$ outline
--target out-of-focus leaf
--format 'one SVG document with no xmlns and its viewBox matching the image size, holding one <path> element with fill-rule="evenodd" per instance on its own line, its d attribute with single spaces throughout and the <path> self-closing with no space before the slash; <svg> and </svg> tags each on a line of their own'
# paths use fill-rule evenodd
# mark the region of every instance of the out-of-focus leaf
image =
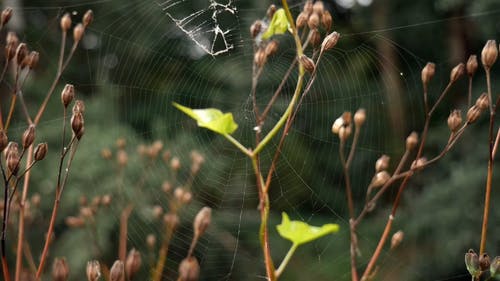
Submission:
<svg viewBox="0 0 500 281">
<path fill-rule="evenodd" d="M 319 238 L 326 235 L 333 233 L 338 232 L 339 228 L 338 224 L 326 224 L 320 227 L 312 226 L 304 222 L 300 221 L 290 221 L 290 220 L 287 214 L 283 212 L 282 215 L 282 223 L 276 227 L 281 237 L 291 241 L 295 244 L 298 245 L 310 242 Z"/>
<path fill-rule="evenodd" d="M 197 125 L 200 127 L 203 127 L 223 135 L 233 133 L 237 129 L 238 125 L 234 121 L 232 113 L 224 113 L 219 110 L 214 108 L 200 109 L 193 109 L 181 105 L 176 103 L 172 103 L 175 107 L 197 121 Z"/>
<path fill-rule="evenodd" d="M 267 39 L 273 36 L 274 35 L 283 34 L 287 31 L 289 27 L 289 23 L 284 9 L 280 8 L 275 12 L 267 30 L 262 35 L 262 39 Z"/>
</svg>

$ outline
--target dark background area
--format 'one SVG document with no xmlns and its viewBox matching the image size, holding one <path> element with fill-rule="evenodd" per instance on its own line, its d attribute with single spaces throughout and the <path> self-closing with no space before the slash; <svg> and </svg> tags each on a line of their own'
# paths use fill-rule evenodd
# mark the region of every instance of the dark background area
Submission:
<svg viewBox="0 0 500 281">
<path fill-rule="evenodd" d="M 196 251 L 201 263 L 201 280 L 258 280 L 263 278 L 258 235 L 257 193 L 250 162 L 222 138 L 204 129 L 197 128 L 194 122 L 171 106 L 173 101 L 195 108 L 214 107 L 233 113 L 239 126 L 234 136 L 249 147 L 253 141 L 253 125 L 250 93 L 253 52 L 248 29 L 254 20 L 263 18 L 270 1 L 234 1 L 238 14 L 221 14 L 220 23 L 234 49 L 214 57 L 203 53 L 172 21 L 155 1 L 9 1 L 2 3 L 14 7 L 15 17 L 10 26 L 31 48 L 40 52 L 40 63 L 32 79 L 26 82 L 25 94 L 28 107 L 34 109 L 42 100 L 55 72 L 60 42 L 59 19 L 66 12 L 74 13 L 72 21 L 77 22 L 88 8 L 94 10 L 95 20 L 60 83 L 58 94 L 65 83 L 74 83 L 79 98 L 86 102 L 86 129 L 61 206 L 52 256 L 66 256 L 72 268 L 72 280 L 84 280 L 85 261 L 96 258 L 110 265 L 116 258 L 117 221 L 121 207 L 117 202 L 98 214 L 95 233 L 86 229 L 69 229 L 64 222 L 65 217 L 78 213 L 79 197 L 111 194 L 116 198 L 133 198 L 137 206 L 129 224 L 129 246 L 139 248 L 147 261 L 146 234 L 161 235 L 162 230 L 150 215 L 152 205 L 165 203 L 160 186 L 169 177 L 168 166 L 160 161 L 148 164 L 136 156 L 136 146 L 159 140 L 188 167 L 189 150 L 197 149 L 207 159 L 193 185 L 195 202 L 181 213 L 182 225 L 171 249 L 164 280 L 176 280 L 177 263 L 186 255 L 191 237 L 191 220 L 201 205 L 214 207 L 214 223 Z M 304 103 L 286 142 L 271 189 L 271 239 L 276 264 L 285 255 L 290 243 L 280 238 L 274 229 L 284 210 L 294 219 L 301 219 L 315 225 L 331 222 L 341 224 L 341 232 L 298 249 L 282 280 L 350 280 L 347 210 L 340 162 L 338 158 L 338 140 L 330 131 L 331 124 L 342 112 L 365 108 L 369 117 L 360 139 L 359 149 L 351 170 L 357 211 L 361 209 L 376 159 L 383 154 L 391 156 L 393 167 L 404 151 L 404 140 L 411 131 L 421 132 L 424 120 L 420 71 L 427 61 L 436 62 L 437 71 L 430 87 L 430 100 L 435 101 L 448 82 L 450 69 L 473 54 L 479 54 L 487 39 L 500 39 L 500 2 L 493 0 L 472 1 L 458 0 L 376 0 L 368 4 L 330 0 L 325 2 L 333 17 L 335 30 L 342 34 L 339 44 L 322 61 L 316 83 Z M 479 246 L 487 157 L 487 119 L 484 115 L 464 136 L 454 150 L 441 161 L 412 178 L 393 229 L 405 231 L 405 239 L 399 248 L 382 252 L 377 280 L 470 280 L 463 262 L 464 252 Z M 37 139 L 48 141 L 53 153 L 34 172 L 32 191 L 42 194 L 42 204 L 30 226 L 28 239 L 36 260 L 39 253 L 52 202 L 56 173 L 55 168 L 62 112 L 56 94 L 38 130 Z M 467 78 L 455 84 L 435 115 L 424 155 L 432 159 L 446 143 L 449 131 L 445 121 L 452 109 L 459 108 L 465 117 L 467 107 Z M 278 54 L 269 61 L 258 88 L 258 102 L 264 107 L 293 58 L 293 41 L 286 35 L 276 38 L 281 42 Z M 389 191 L 359 230 L 361 252 L 360 267 L 369 259 L 383 229 L 395 192 Z M 116 165 L 101 158 L 102 148 L 114 148 L 116 138 L 126 139 L 130 160 L 125 172 L 125 196 L 117 191 Z M 497 207 L 499 177 L 495 175 L 490 231 L 487 250 L 491 256 L 500 255 L 500 211 Z M 293 76 L 272 112 L 266 128 L 279 118 L 293 92 Z M 208 6 L 208 1 L 185 0 L 171 13 L 183 17 Z M 474 78 L 473 94 L 476 98 L 487 89 L 482 68 Z M 499 72 L 497 65 L 493 70 L 493 92 L 498 94 Z M 12 126 L 13 134 L 21 135 L 26 125 L 22 121 Z M 290 1 L 293 14 L 297 15 L 304 1 Z M 181 184 L 187 179 L 187 170 L 182 171 L 174 184 Z M 148 178 L 140 190 L 134 190 L 141 176 Z M 271 158 L 273 145 L 263 153 L 263 160 Z M 7 91 L 1 87 L 3 102 Z M 218 40 L 215 49 L 224 48 Z M 209 21 L 201 26 L 212 28 Z M 97 241 L 99 251 L 92 246 Z"/>
</svg>

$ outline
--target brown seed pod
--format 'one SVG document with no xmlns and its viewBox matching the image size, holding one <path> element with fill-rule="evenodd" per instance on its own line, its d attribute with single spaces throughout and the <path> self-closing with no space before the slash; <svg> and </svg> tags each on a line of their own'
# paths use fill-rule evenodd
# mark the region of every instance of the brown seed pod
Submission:
<svg viewBox="0 0 500 281">
<path fill-rule="evenodd" d="M 261 48 L 260 48 L 255 52 L 254 57 L 254 64 L 259 67 L 263 67 L 267 60 L 267 58 L 265 50 Z"/>
<path fill-rule="evenodd" d="M 1 14 L 1 26 L 5 26 L 9 21 L 11 18 L 13 13 L 13 9 L 9 7 L 8 7 L 4 9 Z"/>
<path fill-rule="evenodd" d="M 475 55 L 470 55 L 470 56 L 467 62 L 466 67 L 467 73 L 469 77 L 472 77 L 475 73 L 477 71 L 478 65 L 477 56 Z"/>
<path fill-rule="evenodd" d="M 195 218 L 193 224 L 194 233 L 194 237 L 198 238 L 202 236 L 205 232 L 211 222 L 211 212 L 212 212 L 211 208 L 207 207 L 203 207 L 198 213 Z"/>
<path fill-rule="evenodd" d="M 24 43 L 20 43 L 17 48 L 16 51 L 15 55 L 16 59 L 18 65 L 22 65 L 23 62 L 25 58 L 28 54 L 28 49 L 26 44 Z"/>
<path fill-rule="evenodd" d="M 314 72 L 315 68 L 315 65 L 312 59 L 311 59 L 305 55 L 303 55 L 299 57 L 299 61 L 306 71 L 310 73 Z"/>
<path fill-rule="evenodd" d="M 308 15 L 312 13 L 313 11 L 313 1 L 311 0 L 307 0 L 304 6 L 303 11 Z"/>
<path fill-rule="evenodd" d="M 498 47 L 495 40 L 488 40 L 484 47 L 483 48 L 481 55 L 481 60 L 484 68 L 488 70 L 489 70 L 496 61 L 498 56 Z"/>
<path fill-rule="evenodd" d="M 24 149 L 27 149 L 34 141 L 36 133 L 35 126 L 36 125 L 32 124 L 24 131 L 22 138 L 22 144 Z"/>
<path fill-rule="evenodd" d="M 418 142 L 418 134 L 415 132 L 413 132 L 407 137 L 406 142 L 406 149 L 408 150 L 412 150 L 417 146 Z"/>
<path fill-rule="evenodd" d="M 468 110 L 467 115 L 467 123 L 471 124 L 475 122 L 480 116 L 482 112 L 482 110 L 476 105 L 474 105 Z"/>
<path fill-rule="evenodd" d="M 48 150 L 48 145 L 45 141 L 45 143 L 39 143 L 36 147 L 34 151 L 34 157 L 35 161 L 40 161 L 44 159 Z"/>
<path fill-rule="evenodd" d="M 296 22 L 296 26 L 298 29 L 302 28 L 306 26 L 308 20 L 308 16 L 305 12 L 301 12 L 297 17 Z"/>
<path fill-rule="evenodd" d="M 332 27 L 333 21 L 332 17 L 329 11 L 327 10 L 325 10 L 322 15 L 321 17 L 321 21 L 323 26 L 328 33 L 330 31 Z"/>
<path fill-rule="evenodd" d="M 271 20 L 273 18 L 274 14 L 275 13 L 277 9 L 275 5 L 273 4 L 271 4 L 268 8 L 266 13 L 267 17 Z"/>
<path fill-rule="evenodd" d="M 81 113 L 76 113 L 75 115 L 74 113 L 71 119 L 71 125 L 73 132 L 76 136 L 80 135 L 80 134 L 83 129 L 84 125 L 84 121 L 83 114 Z"/>
<path fill-rule="evenodd" d="M 386 155 L 382 155 L 379 159 L 378 158 L 375 164 L 375 170 L 376 172 L 380 172 L 387 169 L 389 166 L 390 161 L 390 157 Z"/>
<path fill-rule="evenodd" d="M 314 29 L 310 31 L 310 41 L 311 45 L 315 48 L 320 44 L 321 39 L 321 35 L 318 29 Z"/>
<path fill-rule="evenodd" d="M 35 51 L 31 51 L 29 55 L 28 56 L 28 60 L 27 64 L 30 69 L 34 69 L 38 64 L 39 60 L 39 53 Z"/>
<path fill-rule="evenodd" d="M 460 127 L 462 123 L 461 111 L 459 110 L 453 110 L 450 114 L 447 120 L 447 123 L 449 128 L 451 132 L 456 132 Z"/>
<path fill-rule="evenodd" d="M 272 40 L 266 45 L 265 49 L 265 53 L 267 57 L 268 57 L 275 54 L 277 52 L 279 45 L 278 41 L 274 40 Z"/>
<path fill-rule="evenodd" d="M 454 67 L 450 73 L 450 82 L 452 82 L 452 83 L 456 81 L 463 75 L 464 75 L 465 71 L 465 66 L 463 63 L 459 63 L 458 65 Z"/>
<path fill-rule="evenodd" d="M 377 173 L 376 173 L 374 177 L 372 178 L 371 185 L 374 188 L 382 187 L 391 177 L 387 171 L 381 171 Z"/>
<path fill-rule="evenodd" d="M 359 109 L 358 109 L 354 115 L 354 124 L 358 127 L 360 127 L 365 123 L 366 119 L 366 113 L 365 109 L 361 108 Z"/>
<path fill-rule="evenodd" d="M 393 235 L 391 239 L 391 249 L 394 249 L 400 245 L 404 238 L 404 232 L 401 230 L 400 230 L 393 234 Z"/>
<path fill-rule="evenodd" d="M 192 256 L 185 258 L 179 265 L 179 270 L 178 268 L 179 276 L 178 281 L 197 281 L 199 278 L 200 271 L 200 267 L 198 262 L 196 258 Z"/>
<path fill-rule="evenodd" d="M 125 274 L 124 264 L 122 261 L 118 260 L 116 260 L 110 270 L 110 276 L 109 274 L 110 281 L 120 281 L 124 280 Z"/>
<path fill-rule="evenodd" d="M 62 28 L 63 32 L 67 32 L 71 27 L 72 23 L 71 17 L 69 13 L 65 13 L 61 19 L 60 22 L 61 30 Z"/>
<path fill-rule="evenodd" d="M 133 249 L 129 251 L 129 252 L 125 262 L 125 268 L 126 276 L 130 279 L 128 280 L 132 280 L 135 275 L 139 270 L 142 264 L 142 260 L 140 252 L 135 249 Z"/>
<path fill-rule="evenodd" d="M 18 144 L 14 142 L 9 142 L 5 150 L 6 156 L 6 162 L 8 169 L 11 174 L 15 175 L 18 173 L 19 167 L 19 162 L 20 160 L 18 148 Z"/>
<path fill-rule="evenodd" d="M 94 17 L 93 12 L 92 10 L 87 10 L 83 17 L 82 21 L 83 25 L 85 28 L 89 26 L 93 21 Z"/>
<path fill-rule="evenodd" d="M 253 40 L 254 39 L 255 39 L 260 32 L 261 32 L 262 28 L 262 21 L 258 20 L 256 20 L 250 27 L 250 34 Z"/>
<path fill-rule="evenodd" d="M 69 267 L 65 259 L 66 258 L 56 258 L 53 265 L 52 273 L 53 281 L 66 281 L 68 280 L 69 272 Z"/>
<path fill-rule="evenodd" d="M 475 104 L 481 111 L 485 110 L 489 108 L 489 101 L 488 94 L 486 93 L 482 93 L 478 98 L 475 103 Z"/>
<path fill-rule="evenodd" d="M 73 38 L 75 42 L 80 42 L 83 37 L 85 29 L 85 28 L 82 23 L 80 23 L 76 25 L 73 31 Z"/>
<path fill-rule="evenodd" d="M 2 129 L 0 129 L 0 152 L 3 152 L 6 147 L 7 147 L 8 143 L 8 137 L 4 130 Z"/>
<path fill-rule="evenodd" d="M 98 281 L 101 275 L 101 271 L 100 264 L 97 260 L 94 260 L 87 262 L 86 270 L 87 280 L 90 281 Z"/>
<path fill-rule="evenodd" d="M 64 107 L 67 108 L 74 98 L 75 94 L 74 87 L 72 84 L 66 84 L 61 93 L 61 100 Z"/>
<path fill-rule="evenodd" d="M 319 17 L 317 13 L 313 13 L 309 16 L 307 24 L 308 22 L 308 25 L 309 29 L 314 30 L 312 29 L 317 29 L 319 25 L 320 21 Z"/>
<path fill-rule="evenodd" d="M 435 64 L 431 62 L 428 62 L 424 68 L 422 69 L 421 76 L 421 77 L 422 82 L 425 88 L 426 86 L 427 88 L 428 84 L 433 77 L 435 73 Z"/>
</svg>

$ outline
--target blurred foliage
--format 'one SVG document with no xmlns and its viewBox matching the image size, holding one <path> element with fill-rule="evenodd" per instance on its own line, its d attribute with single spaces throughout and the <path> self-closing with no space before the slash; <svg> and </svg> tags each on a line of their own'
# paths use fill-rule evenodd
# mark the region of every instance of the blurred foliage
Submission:
<svg viewBox="0 0 500 281">
<path fill-rule="evenodd" d="M 196 253 L 201 259 L 201 280 L 255 280 L 263 270 L 257 236 L 258 224 L 257 195 L 250 163 L 220 136 L 202 129 L 171 106 L 174 101 L 193 108 L 214 107 L 233 114 L 239 127 L 234 136 L 249 147 L 254 139 L 250 95 L 252 48 L 247 29 L 254 20 L 263 17 L 269 3 L 262 1 L 236 1 L 239 22 L 228 23 L 235 49 L 217 58 L 200 54 L 194 45 L 165 15 L 154 1 L 81 1 L 76 5 L 71 1 L 25 0 L 21 9 L 25 25 L 19 37 L 41 53 L 41 60 L 34 79 L 26 81 L 25 94 L 29 109 L 40 103 L 53 78 L 60 41 L 58 21 L 63 12 L 76 12 L 75 21 L 87 9 L 94 9 L 95 20 L 55 93 L 61 92 L 63 83 L 75 83 L 78 97 L 86 102 L 86 132 L 77 154 L 58 218 L 55 243 L 50 257 L 68 256 L 73 280 L 84 280 L 82 273 L 87 260 L 97 258 L 110 266 L 116 258 L 120 198 L 129 197 L 139 206 L 130 219 L 129 246 L 140 249 L 145 260 L 150 258 L 144 240 L 148 233 L 161 234 L 162 228 L 151 216 L 152 204 L 166 205 L 160 185 L 168 176 L 168 165 L 160 160 L 149 166 L 135 154 L 137 146 L 159 140 L 188 167 L 190 150 L 199 150 L 207 161 L 193 183 L 194 203 L 181 213 L 182 224 L 169 256 L 165 280 L 175 280 L 177 264 L 186 254 L 191 235 L 191 221 L 200 206 L 214 206 L 214 223 Z M 347 10 L 334 1 L 324 1 L 334 17 L 334 28 L 344 35 L 337 48 L 327 55 L 319 68 L 320 75 L 310 95 L 305 100 L 283 150 L 271 190 L 272 207 L 271 225 L 278 225 L 282 210 L 315 225 L 333 222 L 342 225 L 339 235 L 319 240 L 298 250 L 283 276 L 286 280 L 349 280 L 349 239 L 346 204 L 337 141 L 330 132 L 331 122 L 346 110 L 367 109 L 368 118 L 352 168 L 356 202 L 364 201 L 365 189 L 373 174 L 373 163 L 383 153 L 390 155 L 394 166 L 403 151 L 403 139 L 391 125 L 389 112 L 393 103 L 385 93 L 383 71 L 401 74 L 399 82 L 405 115 L 401 117 L 405 132 L 420 131 L 424 121 L 419 70 L 428 60 L 437 62 L 438 72 L 431 86 L 430 99 L 435 100 L 448 81 L 449 71 L 457 61 L 451 49 L 462 49 L 460 60 L 464 61 L 470 52 L 478 55 L 486 39 L 499 39 L 498 14 L 500 3 L 494 0 L 472 1 L 431 0 L 417 1 L 381 0 L 388 15 L 383 27 L 376 24 L 377 1 L 367 7 L 357 5 Z M 412 180 L 394 227 L 405 231 L 405 241 L 397 250 L 383 252 L 379 280 L 468 280 L 462 256 L 470 248 L 477 248 L 479 243 L 486 164 L 486 122 L 484 118 L 468 132 L 450 155 Z M 33 172 L 31 191 L 42 194 L 41 205 L 29 227 L 28 237 L 36 260 L 49 217 L 56 178 L 55 165 L 60 147 L 60 121 L 63 112 L 56 94 L 37 132 L 37 139 L 49 142 L 50 155 Z M 466 83 L 462 80 L 451 91 L 433 121 L 426 155 L 436 155 L 449 136 L 445 121 L 452 108 L 466 109 Z M 280 55 L 271 59 L 258 88 L 260 106 L 264 106 L 293 58 L 292 39 L 280 36 Z M 78 213 L 80 196 L 92 197 L 112 194 L 113 204 L 97 214 L 95 232 L 88 228 L 74 230 L 66 227 L 65 218 Z M 390 193 L 360 229 L 361 262 L 366 262 L 376 245 L 395 192 Z M 125 138 L 130 157 L 125 173 L 122 192 L 118 189 L 116 163 L 102 159 L 100 150 L 113 147 L 118 138 Z M 293 90 L 296 77 L 292 75 L 269 118 L 266 129 L 278 118 Z M 289 246 L 273 229 L 271 236 L 275 261 L 281 260 Z M 491 256 L 499 255 L 499 226 L 491 223 L 488 247 Z M 485 90 L 483 71 L 479 71 L 474 83 L 474 96 Z M 377 48 L 385 42 L 395 55 L 393 60 Z M 18 121 L 11 131 L 19 138 L 25 125 Z M 181 8 L 188 12 L 203 4 L 198 0 Z M 494 91 L 498 92 L 500 70 L 494 69 Z M 450 40 L 452 28 L 461 27 L 458 41 Z M 133 190 L 143 175 L 148 179 L 140 190 Z M 290 1 L 296 14 L 303 1 Z M 494 209 L 490 222 L 498 221 L 500 212 Z M 264 151 L 263 162 L 273 157 L 270 151 Z M 180 183 L 187 178 L 187 172 L 182 172 Z M 23 120 L 20 110 L 15 120 Z"/>
</svg>

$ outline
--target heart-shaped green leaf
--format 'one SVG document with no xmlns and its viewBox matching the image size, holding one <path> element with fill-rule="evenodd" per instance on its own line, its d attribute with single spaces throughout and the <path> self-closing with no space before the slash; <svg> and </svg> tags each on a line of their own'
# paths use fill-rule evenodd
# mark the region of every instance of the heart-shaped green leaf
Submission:
<svg viewBox="0 0 500 281">
<path fill-rule="evenodd" d="M 326 224 L 320 227 L 312 226 L 304 222 L 300 221 L 290 221 L 290 220 L 287 214 L 283 212 L 282 215 L 282 223 L 276 227 L 281 237 L 286 239 L 292 241 L 293 244 L 299 245 L 310 242 L 328 234 L 338 232 L 339 228 L 338 224 Z"/>
<path fill-rule="evenodd" d="M 208 129 L 223 135 L 231 134 L 237 129 L 238 125 L 234 121 L 232 113 L 224 113 L 217 109 L 212 108 L 202 109 L 193 109 L 181 105 L 176 103 L 172 103 L 175 107 L 197 121 L 197 125 Z"/>
<path fill-rule="evenodd" d="M 287 31 L 289 27 L 289 23 L 284 9 L 280 8 L 275 12 L 267 30 L 262 35 L 262 39 L 267 39 L 275 35 L 279 34 L 283 34 Z"/>
</svg>

